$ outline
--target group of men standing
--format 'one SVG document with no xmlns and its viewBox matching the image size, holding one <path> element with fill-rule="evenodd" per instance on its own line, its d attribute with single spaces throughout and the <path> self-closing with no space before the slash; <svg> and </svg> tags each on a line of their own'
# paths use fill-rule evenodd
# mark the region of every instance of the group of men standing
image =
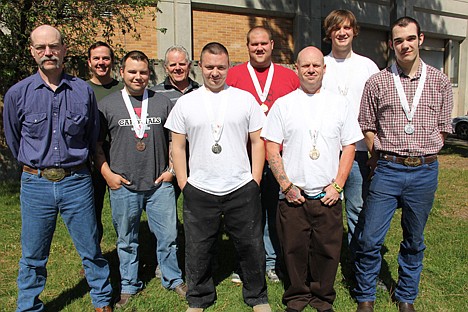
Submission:
<svg viewBox="0 0 468 312">
<path fill-rule="evenodd" d="M 122 84 L 110 76 L 114 57 L 111 47 L 101 41 L 88 50 L 88 63 L 93 75 L 88 84 L 63 72 L 63 60 L 66 48 L 60 33 L 51 26 L 41 25 L 31 33 L 31 52 L 38 65 L 38 72 L 15 85 L 5 95 L 4 122 L 7 142 L 23 169 L 21 181 L 22 253 L 18 278 L 18 311 L 40 311 L 45 308 L 39 297 L 45 285 L 47 261 L 58 212 L 62 216 L 83 262 L 84 271 L 96 311 L 112 311 L 108 264 L 101 254 L 102 225 L 101 218 L 105 190 L 109 189 L 113 225 L 117 233 L 117 250 L 121 283 L 117 307 L 122 307 L 145 286 L 138 276 L 138 234 L 142 210 L 146 211 L 150 230 L 157 238 L 156 254 L 162 285 L 187 299 L 189 312 L 200 312 L 214 303 L 217 298 L 212 269 L 221 222 L 233 241 L 236 252 L 244 302 L 256 312 L 270 312 L 265 275 L 274 282 L 282 278 L 285 288 L 283 299 L 287 312 L 301 311 L 308 305 L 322 312 L 331 312 L 336 295 L 333 287 L 339 263 L 343 228 L 341 203 L 344 195 L 348 225 L 348 246 L 356 280 L 354 292 L 358 305 L 357 312 L 373 312 L 376 282 L 380 267 L 380 250 L 396 208 L 401 206 L 403 235 L 399 257 L 399 279 L 395 294 L 400 312 L 414 311 L 425 246 L 423 232 L 432 205 L 437 184 L 437 155 L 450 128 L 450 115 L 453 103 L 450 83 L 445 75 L 424 63 L 419 56 L 419 47 L 424 39 L 417 21 L 409 17 L 401 18 L 392 24 L 390 45 L 395 52 L 396 63 L 380 72 L 372 61 L 353 52 L 352 43 L 359 30 L 355 16 L 348 10 L 335 10 L 323 21 L 326 37 L 333 49 L 325 58 L 320 50 L 311 46 L 299 51 L 295 72 L 272 62 L 273 39 L 270 30 L 256 26 L 247 33 L 249 61 L 231 68 L 227 49 L 221 43 L 211 42 L 202 49 L 199 63 L 203 81 L 202 87 L 188 77 L 191 65 L 187 51 L 181 47 L 170 47 L 165 56 L 166 81 L 148 90 L 150 70 L 148 57 L 140 51 L 131 51 L 122 58 L 120 69 Z M 184 195 L 183 214 L 186 285 L 177 259 L 177 225 L 176 200 L 180 192 Z M 94 162 L 93 179 L 89 170 L 89 158 Z"/>
</svg>

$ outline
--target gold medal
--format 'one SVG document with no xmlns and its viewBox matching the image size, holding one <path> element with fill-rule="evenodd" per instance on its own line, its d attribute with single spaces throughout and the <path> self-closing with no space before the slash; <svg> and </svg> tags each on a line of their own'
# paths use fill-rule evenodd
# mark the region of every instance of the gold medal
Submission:
<svg viewBox="0 0 468 312">
<path fill-rule="evenodd" d="M 138 152 L 139 151 L 141 152 L 145 150 L 146 148 L 146 147 L 145 143 L 140 140 L 140 142 L 139 140 L 136 144 L 136 148 Z"/>
<path fill-rule="evenodd" d="M 319 150 L 314 147 L 309 153 L 309 157 L 313 160 L 317 160 L 320 156 L 320 154 Z"/>
<path fill-rule="evenodd" d="M 261 107 L 265 114 L 269 109 L 269 108 L 264 102 L 263 104 L 262 102 Z"/>
</svg>

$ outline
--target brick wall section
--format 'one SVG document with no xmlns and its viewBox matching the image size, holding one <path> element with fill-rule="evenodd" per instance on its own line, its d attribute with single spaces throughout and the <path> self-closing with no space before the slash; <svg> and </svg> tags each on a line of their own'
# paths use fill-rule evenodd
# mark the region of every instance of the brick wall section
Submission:
<svg viewBox="0 0 468 312">
<path fill-rule="evenodd" d="M 139 50 L 143 52 L 151 59 L 158 59 L 157 50 L 157 21 L 153 19 L 152 15 L 147 10 L 144 14 L 143 19 L 139 20 L 138 24 L 136 26 L 141 39 L 139 40 L 135 38 L 132 33 L 122 34 L 118 29 L 116 36 L 112 38 L 114 44 L 120 44 L 127 52 L 133 50 Z M 102 36 L 95 39 L 98 40 L 103 40 Z"/>
<path fill-rule="evenodd" d="M 225 45 L 229 52 L 231 62 L 243 62 L 248 60 L 248 54 L 246 46 L 246 33 L 254 26 L 260 25 L 269 28 L 272 32 L 275 44 L 272 56 L 274 63 L 290 64 L 294 62 L 293 22 L 292 19 L 276 17 L 272 18 L 250 15 L 208 11 L 195 9 L 192 11 L 193 39 L 193 53 L 195 61 L 199 59 L 200 52 L 204 45 L 213 41 L 217 41 Z"/>
</svg>

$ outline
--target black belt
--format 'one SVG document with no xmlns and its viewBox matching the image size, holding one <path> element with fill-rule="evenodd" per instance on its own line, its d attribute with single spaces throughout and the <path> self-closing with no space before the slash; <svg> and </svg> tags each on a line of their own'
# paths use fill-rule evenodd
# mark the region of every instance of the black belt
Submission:
<svg viewBox="0 0 468 312">
<path fill-rule="evenodd" d="M 43 177 L 50 181 L 54 182 L 58 182 L 62 180 L 66 177 L 71 175 L 73 173 L 83 169 L 87 168 L 87 162 L 79 165 L 68 168 L 60 168 L 54 167 L 39 169 L 33 168 L 26 165 L 23 166 L 23 172 L 25 172 Z"/>
<path fill-rule="evenodd" d="M 422 165 L 423 164 L 429 164 L 435 162 L 438 158 L 436 154 L 432 155 L 422 156 L 401 156 L 385 153 L 380 153 L 380 159 L 400 164 L 402 164 L 409 167 L 417 167 Z"/>
</svg>

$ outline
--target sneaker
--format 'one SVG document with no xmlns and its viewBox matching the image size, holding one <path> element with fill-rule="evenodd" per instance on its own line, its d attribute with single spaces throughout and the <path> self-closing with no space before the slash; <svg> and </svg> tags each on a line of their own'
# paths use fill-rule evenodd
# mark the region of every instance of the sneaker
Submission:
<svg viewBox="0 0 468 312">
<path fill-rule="evenodd" d="M 155 270 L 155 276 L 156 278 L 161 279 L 162 277 L 162 275 L 159 264 L 158 264 Z"/>
<path fill-rule="evenodd" d="M 383 280 L 379 277 L 378 277 L 376 285 L 376 288 L 384 291 L 389 291 L 388 287 L 387 286 Z"/>
<path fill-rule="evenodd" d="M 125 293 L 121 293 L 120 296 L 120 300 L 116 303 L 115 307 L 117 308 L 121 308 L 127 305 L 133 295 L 131 294 Z"/>
<path fill-rule="evenodd" d="M 256 312 L 270 312 L 272 311 L 270 305 L 268 304 L 261 304 L 253 306 L 253 311 Z"/>
<path fill-rule="evenodd" d="M 280 281 L 280 280 L 274 269 L 269 269 L 271 270 L 267 270 L 266 273 L 267 276 L 270 281 L 276 283 Z"/>
<path fill-rule="evenodd" d="M 189 307 L 186 311 L 187 312 L 202 312 L 205 310 L 202 308 L 193 308 Z"/>
<path fill-rule="evenodd" d="M 183 283 L 178 285 L 173 289 L 171 289 L 175 292 L 182 298 L 185 299 L 186 297 L 187 287 L 185 283 Z"/>
<path fill-rule="evenodd" d="M 242 283 L 242 281 L 240 277 L 240 275 L 235 272 L 233 272 L 231 276 L 231 280 L 233 283 L 240 284 Z"/>
</svg>

